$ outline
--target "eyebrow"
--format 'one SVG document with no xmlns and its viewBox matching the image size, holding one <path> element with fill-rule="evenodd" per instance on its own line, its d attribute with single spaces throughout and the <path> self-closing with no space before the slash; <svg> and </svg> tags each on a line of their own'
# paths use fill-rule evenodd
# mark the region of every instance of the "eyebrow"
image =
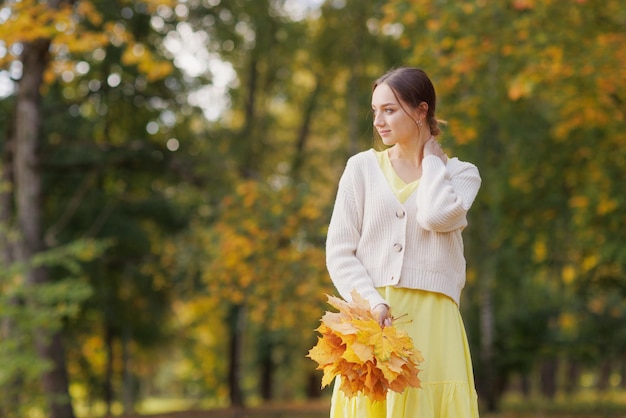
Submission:
<svg viewBox="0 0 626 418">
<path fill-rule="evenodd" d="M 398 103 L 384 103 L 377 107 L 393 106 L 398 106 Z M 376 105 L 372 104 L 372 108 L 376 107 L 374 106 Z"/>
</svg>

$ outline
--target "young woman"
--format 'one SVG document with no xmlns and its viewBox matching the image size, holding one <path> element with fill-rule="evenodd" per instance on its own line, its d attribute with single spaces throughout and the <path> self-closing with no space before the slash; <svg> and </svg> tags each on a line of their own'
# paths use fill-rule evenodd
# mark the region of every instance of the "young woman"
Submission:
<svg viewBox="0 0 626 418">
<path fill-rule="evenodd" d="M 348 301 L 353 288 L 370 303 L 375 316 L 383 326 L 391 325 L 391 316 L 408 315 L 395 326 L 405 329 L 424 358 L 419 376 L 423 386 L 418 389 L 410 388 L 401 393 L 389 392 L 385 402 L 372 402 L 364 396 L 347 398 L 335 383 L 331 404 L 331 418 L 455 418 L 478 417 L 478 407 L 469 348 L 458 306 L 465 279 L 465 262 L 461 232 L 467 225 L 466 216 L 482 183 L 476 166 L 445 155 L 435 137 L 441 132 L 435 115 L 436 95 L 430 79 L 422 70 L 414 68 L 398 68 L 387 73 L 374 83 L 372 97 L 373 124 L 386 149 L 381 151 L 369 150 L 350 157 L 340 180 L 327 238 L 327 264 L 330 275 L 340 295 Z"/>
</svg>

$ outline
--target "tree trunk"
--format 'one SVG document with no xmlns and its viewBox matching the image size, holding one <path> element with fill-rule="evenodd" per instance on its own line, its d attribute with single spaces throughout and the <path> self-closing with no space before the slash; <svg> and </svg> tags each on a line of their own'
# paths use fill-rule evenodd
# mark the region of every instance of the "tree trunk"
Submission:
<svg viewBox="0 0 626 418">
<path fill-rule="evenodd" d="M 619 387 L 621 388 L 619 389 L 626 389 L 626 355 L 623 355 L 619 358 L 621 359 L 620 370 L 620 374 L 621 378 Z"/>
<path fill-rule="evenodd" d="M 480 381 L 481 394 L 484 399 L 487 406 L 487 411 L 492 412 L 496 411 L 498 407 L 498 402 L 495 385 L 496 371 L 494 365 L 494 310 L 492 296 L 493 290 L 491 284 L 492 282 L 491 277 L 492 271 L 490 271 L 481 278 L 481 283 L 480 298 L 481 302 L 480 309 L 480 359 L 482 374 Z"/>
<path fill-rule="evenodd" d="M 346 97 L 348 125 L 348 155 L 350 156 L 356 154 L 359 150 L 359 145 L 358 141 L 359 137 L 359 110 L 362 105 L 359 100 L 358 90 L 359 80 L 359 61 L 355 61 L 355 65 L 352 69 L 348 83 L 348 93 Z M 360 43 L 356 42 L 354 52 L 355 59 L 360 59 L 359 48 Z"/>
<path fill-rule="evenodd" d="M 230 391 L 230 401 L 232 406 L 241 407 L 245 406 L 243 394 L 241 387 L 242 361 L 243 336 L 245 325 L 245 307 L 241 305 L 236 305 L 231 308 L 230 316 L 228 321 L 230 329 L 229 352 L 228 382 Z"/>
<path fill-rule="evenodd" d="M 7 132 L 7 140 L 2 151 L 2 160 L 0 168 L 0 226 L 2 229 L 0 233 L 0 252 L 4 268 L 6 268 L 14 262 L 12 244 L 8 236 L 9 230 L 12 225 L 13 215 L 14 217 L 13 208 L 13 176 L 12 172 L 13 158 L 13 148 L 14 144 L 12 132 Z"/>
<path fill-rule="evenodd" d="M 321 397 L 322 393 L 321 385 L 322 375 L 318 372 L 310 372 L 307 376 L 306 395 L 308 399 L 317 399 Z"/>
<path fill-rule="evenodd" d="M 310 131 L 310 127 L 318 97 L 321 91 L 321 85 L 320 76 L 316 75 L 315 87 L 314 88 L 307 100 L 302 117 L 302 121 L 296 141 L 295 151 L 291 169 L 292 177 L 296 183 L 301 177 L 301 169 L 305 159 L 305 147 Z"/>
<path fill-rule="evenodd" d="M 131 350 L 132 332 L 130 323 L 126 323 L 124 327 L 122 342 L 122 354 L 123 376 L 123 388 L 122 393 L 123 409 L 124 415 L 130 415 L 134 413 L 135 393 L 135 380 L 133 376 L 131 365 Z"/>
<path fill-rule="evenodd" d="M 257 108 L 256 104 L 257 100 L 259 71 L 258 57 L 256 51 L 252 51 L 250 57 L 249 70 L 247 84 L 248 88 L 245 106 L 245 120 L 242 132 L 242 139 L 246 141 L 245 146 L 238 145 L 242 153 L 239 171 L 242 177 L 247 179 L 254 178 L 258 175 L 258 159 L 259 157 L 255 151 L 259 148 L 256 143 L 259 139 L 255 135 L 257 120 Z"/>
<path fill-rule="evenodd" d="M 567 366 L 567 377 L 564 388 L 565 392 L 569 395 L 573 395 L 577 391 L 578 387 L 578 383 L 580 374 L 580 369 L 578 361 L 573 359 L 569 359 Z"/>
<path fill-rule="evenodd" d="M 526 372 L 521 374 L 520 379 L 520 391 L 524 399 L 529 399 L 531 394 L 531 382 L 529 374 Z"/>
<path fill-rule="evenodd" d="M 554 399 L 557 391 L 557 378 L 558 362 L 556 358 L 548 358 L 543 361 L 541 365 L 541 393 L 545 398 L 550 399 Z"/>
<path fill-rule="evenodd" d="M 40 39 L 24 45 L 22 57 L 23 73 L 19 85 L 16 108 L 14 173 L 17 222 L 21 238 L 16 247 L 17 259 L 27 265 L 33 256 L 44 249 L 41 220 L 41 175 L 37 159 L 37 151 L 39 143 L 41 120 L 40 89 L 43 82 L 43 74 L 49 60 L 48 49 L 51 41 Z M 48 405 L 50 418 L 73 418 L 74 414 L 68 391 L 69 385 L 65 361 L 65 353 L 60 332 L 56 331 L 51 337 L 42 330 L 35 330 L 36 350 L 41 359 L 50 363 L 52 368 L 42 374 L 41 382 Z M 28 286 L 34 287 L 50 281 L 47 269 L 43 267 L 29 269 L 24 276 Z"/>
<path fill-rule="evenodd" d="M 610 357 L 603 360 L 600 366 L 600 369 L 598 375 L 597 388 L 600 393 L 605 393 L 609 389 L 610 385 L 610 378 L 613 368 L 613 363 Z"/>
<path fill-rule="evenodd" d="M 12 225 L 13 211 L 13 197 L 12 188 L 13 180 L 12 176 L 13 132 L 7 132 L 7 140 L 4 147 L 2 157 L 2 161 L 0 169 L 0 229 L 0 242 L 1 268 L 6 269 L 14 263 L 14 256 L 11 239 L 9 237 L 10 230 Z M 20 377 L 14 376 L 0 388 L 0 417 L 8 416 L 19 409 L 21 388 L 22 384 Z M 8 341 L 13 339 L 17 331 L 13 318 L 10 316 L 3 316 L 0 321 L 0 341 Z M 12 306 L 18 304 L 20 300 L 10 300 L 6 302 Z"/>
<path fill-rule="evenodd" d="M 352 43 L 349 50 L 345 51 L 351 62 L 351 67 L 346 98 L 348 126 L 348 156 L 356 154 L 360 149 L 359 139 L 361 135 L 360 129 L 361 123 L 360 113 L 366 104 L 361 101 L 361 97 L 360 93 L 365 72 L 363 40 L 367 38 L 367 27 L 363 24 L 369 15 L 372 7 L 366 2 L 354 2 L 350 12 L 344 16 L 346 27 L 352 27 L 351 33 Z M 368 79 L 368 83 L 371 87 L 371 80 Z"/>
<path fill-rule="evenodd" d="M 114 339 L 112 327 L 110 324 L 105 324 L 105 330 L 104 341 L 106 353 L 105 373 L 103 385 L 103 392 L 106 411 L 106 416 L 112 416 L 112 404 L 114 399 L 113 386 L 112 382 L 113 378 L 114 350 Z"/>
<path fill-rule="evenodd" d="M 496 259 L 494 255 L 489 253 L 488 249 L 494 245 L 478 245 L 477 242 L 488 243 L 493 239 L 490 232 L 496 230 L 498 209 L 495 203 L 491 206 L 478 207 L 481 213 L 479 220 L 480 224 L 475 226 L 478 233 L 479 240 L 472 245 L 472 249 L 475 253 L 475 260 L 483 260 L 477 267 L 478 276 L 479 328 L 480 339 L 479 343 L 480 351 L 477 357 L 479 366 L 476 370 L 476 384 L 480 402 L 485 405 L 484 409 L 489 412 L 494 412 L 498 410 L 499 392 L 496 382 L 497 376 L 495 357 L 495 317 L 494 294 L 496 278 Z"/>
<path fill-rule="evenodd" d="M 270 401 L 273 397 L 273 385 L 275 365 L 272 357 L 273 351 L 273 343 L 267 343 L 266 346 L 261 348 L 262 351 L 260 361 L 260 390 L 261 396 L 264 401 Z"/>
</svg>

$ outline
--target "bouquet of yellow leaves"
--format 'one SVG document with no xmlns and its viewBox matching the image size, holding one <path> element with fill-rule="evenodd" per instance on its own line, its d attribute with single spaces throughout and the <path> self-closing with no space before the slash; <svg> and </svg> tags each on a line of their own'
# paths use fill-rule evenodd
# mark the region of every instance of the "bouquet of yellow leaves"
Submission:
<svg viewBox="0 0 626 418">
<path fill-rule="evenodd" d="M 421 354 L 414 350 L 413 343 L 408 334 L 392 325 L 382 327 L 372 314 L 369 303 L 354 290 L 351 304 L 334 296 L 328 296 L 328 303 L 340 312 L 326 312 L 321 319 L 321 324 L 316 330 L 321 334 L 316 345 L 310 350 L 307 356 L 319 364 L 317 370 L 323 370 L 322 387 L 329 385 L 337 375 L 341 377 L 341 390 L 350 398 L 360 392 L 374 401 L 385 400 L 388 389 L 399 393 L 408 387 L 420 388 L 418 364 L 423 361 Z"/>
</svg>

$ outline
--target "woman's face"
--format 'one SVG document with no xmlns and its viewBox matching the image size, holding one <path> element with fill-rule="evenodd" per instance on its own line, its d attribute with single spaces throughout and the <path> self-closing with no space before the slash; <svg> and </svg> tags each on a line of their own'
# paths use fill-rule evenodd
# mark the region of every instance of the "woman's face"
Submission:
<svg viewBox="0 0 626 418">
<path fill-rule="evenodd" d="M 373 90 L 372 99 L 373 123 L 381 138 L 384 144 L 388 146 L 409 141 L 415 141 L 418 137 L 418 127 L 416 122 L 420 116 L 419 111 L 413 108 L 406 103 L 399 103 L 390 87 L 386 84 L 380 84 Z"/>
</svg>

